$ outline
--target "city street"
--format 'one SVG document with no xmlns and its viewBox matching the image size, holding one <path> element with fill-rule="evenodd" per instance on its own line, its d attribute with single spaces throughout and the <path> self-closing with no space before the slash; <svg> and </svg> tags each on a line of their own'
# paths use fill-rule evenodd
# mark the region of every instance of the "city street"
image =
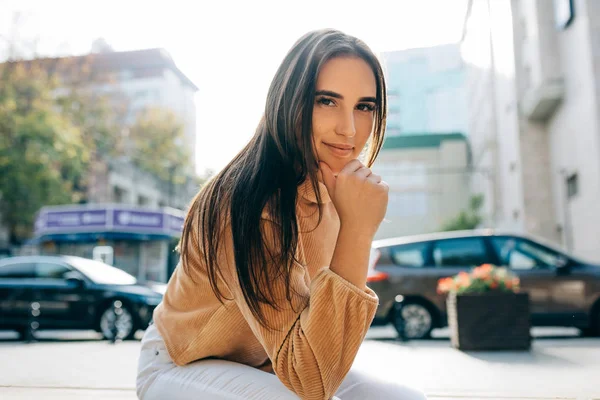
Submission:
<svg viewBox="0 0 600 400">
<path fill-rule="evenodd" d="M 424 389 L 431 399 L 451 399 L 600 399 L 600 339 L 579 338 L 570 329 L 534 329 L 536 339 L 531 352 L 466 353 L 451 349 L 446 332 L 438 332 L 432 340 L 403 343 L 396 341 L 393 328 L 374 328 L 370 332 L 356 360 L 357 367 L 386 380 L 394 380 Z M 18 342 L 12 333 L 0 332 L 0 396 L 3 400 L 26 399 L 135 399 L 135 371 L 140 342 L 136 341 L 113 344 L 100 340 L 94 332 L 40 332 L 40 341 L 30 344 Z"/>
</svg>

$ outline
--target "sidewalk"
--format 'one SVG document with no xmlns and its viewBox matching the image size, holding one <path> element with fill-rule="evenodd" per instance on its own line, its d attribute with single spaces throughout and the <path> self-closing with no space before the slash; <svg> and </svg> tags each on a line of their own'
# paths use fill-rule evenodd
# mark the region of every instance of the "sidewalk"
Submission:
<svg viewBox="0 0 600 400">
<path fill-rule="evenodd" d="M 557 339 L 535 339 L 530 352 L 464 352 L 453 349 L 447 340 L 436 340 L 412 342 L 391 347 L 388 339 L 366 341 L 358 356 L 355 364 L 383 379 L 399 381 L 423 389 L 430 398 L 501 399 L 600 399 L 600 340 L 579 338 Z"/>
<path fill-rule="evenodd" d="M 53 388 L 15 388 L 6 388 L 0 386 L 0 392 L 4 400 L 27 400 L 31 399 L 60 400 L 102 399 L 109 400 L 136 400 L 135 389 L 93 389 Z M 530 400 L 599 400 L 600 397 L 537 397 L 519 396 L 519 395 L 507 397 L 502 395 L 494 395 L 493 393 L 464 395 L 432 393 L 428 395 L 428 399 L 433 400 Z"/>
<path fill-rule="evenodd" d="M 357 357 L 355 367 L 384 380 L 394 381 L 420 388 L 433 400 L 463 399 L 534 400 L 562 399 L 585 400 L 600 400 L 600 339 L 574 338 L 557 338 L 535 339 L 531 352 L 463 352 L 452 349 L 447 338 L 401 343 L 393 340 L 393 333 L 384 330 L 370 332 Z M 89 399 L 130 400 L 136 399 L 134 384 L 140 343 L 134 341 L 112 345 L 104 341 L 84 339 L 43 339 L 36 343 L 29 344 L 3 339 L 0 334 L 0 396 L 1 400 L 46 399 Z"/>
</svg>

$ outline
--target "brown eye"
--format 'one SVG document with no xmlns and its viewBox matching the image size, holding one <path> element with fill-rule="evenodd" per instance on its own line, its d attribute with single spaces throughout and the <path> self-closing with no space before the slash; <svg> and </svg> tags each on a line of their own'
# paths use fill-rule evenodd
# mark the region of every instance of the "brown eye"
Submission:
<svg viewBox="0 0 600 400">
<path fill-rule="evenodd" d="M 376 107 L 374 104 L 367 103 L 364 103 L 357 105 L 357 109 L 361 111 L 370 112 L 371 112 L 375 111 Z"/>
<path fill-rule="evenodd" d="M 326 98 L 319 98 L 317 101 L 317 103 L 325 106 L 332 106 L 336 104 L 331 99 L 327 98 Z"/>
</svg>

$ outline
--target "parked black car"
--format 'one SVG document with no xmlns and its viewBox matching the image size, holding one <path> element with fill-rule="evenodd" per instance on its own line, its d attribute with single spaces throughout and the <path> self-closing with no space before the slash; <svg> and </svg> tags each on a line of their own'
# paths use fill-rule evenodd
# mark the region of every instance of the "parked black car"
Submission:
<svg viewBox="0 0 600 400">
<path fill-rule="evenodd" d="M 25 338 L 32 323 L 39 329 L 93 329 L 102 333 L 105 338 L 112 339 L 116 331 L 118 338 L 131 339 L 138 329 L 145 329 L 152 317 L 152 312 L 162 299 L 166 285 L 162 284 L 139 285 L 135 278 L 124 271 L 98 261 L 72 256 L 23 256 L 0 259 L 0 329 L 16 330 Z"/>
</svg>

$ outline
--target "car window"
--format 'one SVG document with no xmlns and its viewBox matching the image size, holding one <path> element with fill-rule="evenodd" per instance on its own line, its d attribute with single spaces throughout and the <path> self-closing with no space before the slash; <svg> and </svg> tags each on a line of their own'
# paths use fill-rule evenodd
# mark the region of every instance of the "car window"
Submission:
<svg viewBox="0 0 600 400">
<path fill-rule="evenodd" d="M 15 279 L 34 278 L 35 276 L 34 263 L 24 262 L 17 262 L 4 265 L 0 267 L 0 279 Z"/>
<path fill-rule="evenodd" d="M 65 274 L 71 270 L 63 265 L 55 263 L 49 262 L 38 262 L 35 267 L 35 272 L 36 278 L 49 279 L 63 279 Z"/>
<path fill-rule="evenodd" d="M 556 265 L 559 257 L 559 254 L 538 244 L 518 238 L 510 237 L 493 237 L 492 243 L 500 259 L 502 264 L 516 270 L 520 270 L 543 269 L 552 267 Z"/>
<path fill-rule="evenodd" d="M 65 257 L 66 261 L 95 283 L 105 284 L 126 285 L 134 284 L 137 282 L 136 278 L 122 270 L 98 261 L 76 257 Z"/>
<path fill-rule="evenodd" d="M 487 255 L 485 244 L 482 238 L 462 238 L 458 239 L 452 239 L 437 241 L 434 245 L 433 255 L 436 266 L 469 266 L 477 266 L 489 262 Z"/>
<path fill-rule="evenodd" d="M 418 243 L 414 244 L 411 244 L 395 246 L 390 248 L 390 256 L 395 265 L 413 267 L 423 267 L 425 263 L 427 247 L 427 243 Z"/>
</svg>

